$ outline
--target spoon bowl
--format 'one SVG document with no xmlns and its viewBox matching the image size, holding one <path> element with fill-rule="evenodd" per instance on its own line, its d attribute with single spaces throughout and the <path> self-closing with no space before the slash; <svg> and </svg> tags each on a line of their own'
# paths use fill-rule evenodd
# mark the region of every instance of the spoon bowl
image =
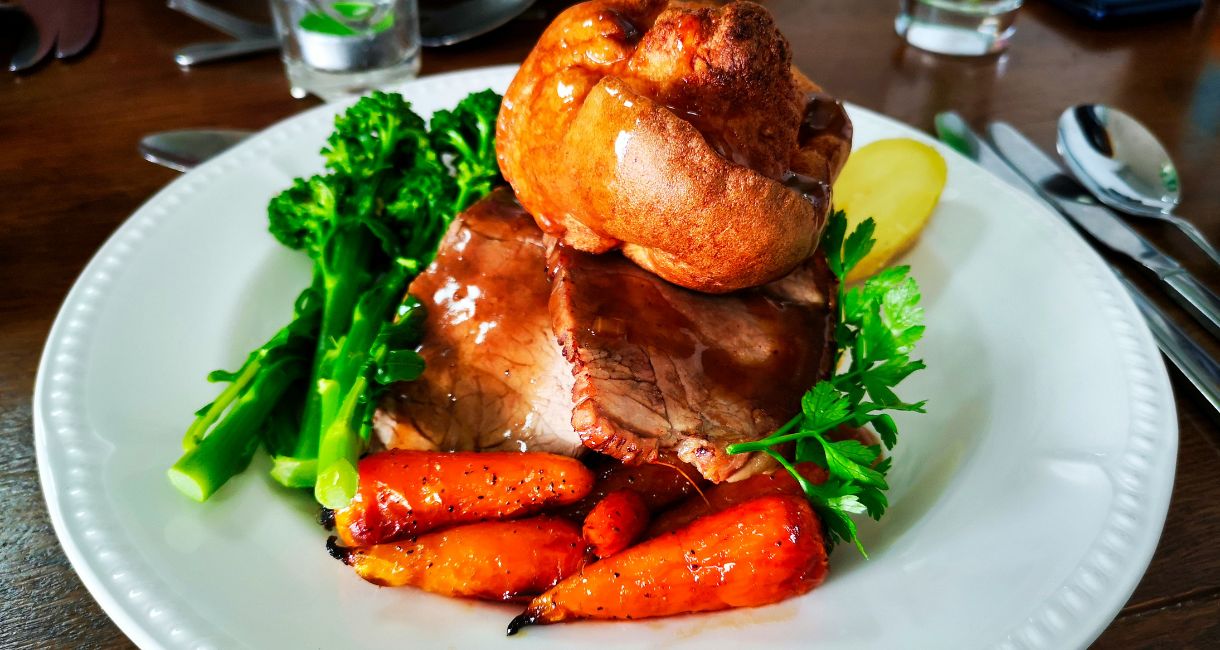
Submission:
<svg viewBox="0 0 1220 650">
<path fill-rule="evenodd" d="M 1096 104 L 1081 104 L 1065 110 L 1059 119 L 1057 148 L 1065 163 L 1078 180 L 1103 203 L 1116 210 L 1132 215 L 1154 218 L 1172 223 L 1180 229 L 1216 263 L 1220 265 L 1220 255 L 1199 230 L 1187 220 L 1173 214 L 1181 199 L 1179 179 L 1176 169 L 1166 149 L 1147 127 L 1130 115 L 1108 106 Z"/>
</svg>

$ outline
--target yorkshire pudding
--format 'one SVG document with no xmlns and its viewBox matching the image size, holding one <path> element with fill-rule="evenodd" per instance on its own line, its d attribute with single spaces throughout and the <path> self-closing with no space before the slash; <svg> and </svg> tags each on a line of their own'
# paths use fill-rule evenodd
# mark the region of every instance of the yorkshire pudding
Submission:
<svg viewBox="0 0 1220 650">
<path fill-rule="evenodd" d="M 830 185 L 850 150 L 851 126 L 840 104 L 820 93 L 818 87 L 793 68 L 788 44 L 763 6 L 738 0 L 721 6 L 661 0 L 593 0 L 566 9 L 546 30 L 508 88 L 497 123 L 497 151 L 502 171 L 520 200 L 544 231 L 578 250 L 599 253 L 618 248 L 631 260 L 675 284 L 705 292 L 720 293 L 762 284 L 787 274 L 814 251 L 830 206 Z"/>
</svg>

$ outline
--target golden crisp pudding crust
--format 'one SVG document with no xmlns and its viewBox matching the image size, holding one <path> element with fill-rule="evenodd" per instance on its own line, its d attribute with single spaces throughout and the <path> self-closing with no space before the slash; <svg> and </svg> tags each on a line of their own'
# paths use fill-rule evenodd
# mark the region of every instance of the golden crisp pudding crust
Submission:
<svg viewBox="0 0 1220 650">
<path fill-rule="evenodd" d="M 650 0 L 596 0 L 568 8 L 546 30 L 507 91 L 497 126 L 497 149 L 502 170 L 521 201 L 544 231 L 583 251 L 602 252 L 620 247 L 627 257 L 671 282 L 701 291 L 724 292 L 761 284 L 784 275 L 812 253 L 829 209 L 829 186 L 850 149 L 850 125 L 840 106 L 792 68 L 790 48 L 765 8 L 747 1 L 718 5 Z"/>
</svg>

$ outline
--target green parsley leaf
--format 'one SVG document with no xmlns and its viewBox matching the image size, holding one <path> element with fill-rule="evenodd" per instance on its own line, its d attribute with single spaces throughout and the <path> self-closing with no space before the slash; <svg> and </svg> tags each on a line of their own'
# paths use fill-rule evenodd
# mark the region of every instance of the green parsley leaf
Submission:
<svg viewBox="0 0 1220 650">
<path fill-rule="evenodd" d="M 871 217 L 863 221 L 847 238 L 843 245 L 842 260 L 844 271 L 843 277 L 870 253 L 875 244 L 874 234 L 875 230 L 875 222 Z"/>
<path fill-rule="evenodd" d="M 802 408 L 805 418 L 801 428 L 810 430 L 823 431 L 840 424 L 848 417 L 851 405 L 849 400 L 839 392 L 831 381 L 820 381 L 814 388 L 806 393 L 802 399 Z"/>
<path fill-rule="evenodd" d="M 893 419 L 889 414 L 881 413 L 870 418 L 869 423 L 878 434 L 887 449 L 893 448 L 897 441 L 897 427 Z M 886 463 L 890 459 L 886 459 Z"/>
<path fill-rule="evenodd" d="M 843 258 L 843 245 L 847 224 L 845 214 L 841 211 L 837 211 L 830 217 L 822 235 L 821 246 L 825 252 L 829 267 L 836 277 L 841 278 L 846 277 L 848 269 L 844 269 Z"/>
<path fill-rule="evenodd" d="M 861 459 L 859 455 L 859 450 L 868 450 L 862 444 L 854 440 L 848 440 L 840 442 L 829 442 L 817 435 L 820 440 L 826 456 L 827 468 L 831 474 L 848 481 L 854 481 L 863 485 L 884 489 L 889 489 L 884 476 L 868 466 L 876 459 L 876 454 L 867 455 Z"/>
<path fill-rule="evenodd" d="M 854 288 L 844 288 L 847 275 L 874 247 L 875 222 L 868 218 L 848 235 L 846 216 L 840 211 L 831 215 L 821 242 L 831 269 L 838 279 L 838 322 L 833 332 L 839 358 L 850 358 L 847 369 L 828 380 L 820 381 L 803 396 L 800 414 L 766 439 L 729 446 L 729 453 L 761 451 L 772 456 L 795 477 L 826 528 L 828 542 L 849 541 L 867 558 L 851 515 L 865 514 L 878 520 L 888 508 L 886 476 L 891 466 L 891 458 L 881 458 L 881 445 L 868 446 L 855 439 L 833 440 L 832 432 L 840 426 L 873 426 L 886 450 L 896 446 L 898 429 L 889 411 L 924 412 L 925 402 L 903 402 L 894 389 L 911 374 L 925 367 L 922 361 L 909 358 L 924 330 L 919 288 L 906 266 L 888 268 Z M 795 463 L 812 462 L 828 471 L 827 481 L 815 485 L 802 476 L 777 447 L 795 442 Z"/>
</svg>

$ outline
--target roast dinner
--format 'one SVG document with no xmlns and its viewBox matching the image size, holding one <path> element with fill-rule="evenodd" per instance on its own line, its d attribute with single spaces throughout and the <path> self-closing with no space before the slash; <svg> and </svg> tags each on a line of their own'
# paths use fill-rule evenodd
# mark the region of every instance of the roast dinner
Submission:
<svg viewBox="0 0 1220 650">
<path fill-rule="evenodd" d="M 924 365 L 912 356 L 923 329 L 918 288 L 907 267 L 887 264 L 914 243 L 944 184 L 944 163 L 932 149 L 913 141 L 876 142 L 852 154 L 852 122 L 844 105 L 794 66 L 788 42 L 765 7 L 748 1 L 590 0 L 563 10 L 546 29 L 501 98 L 488 90 L 424 121 L 397 95 L 375 92 L 341 114 L 323 152 L 327 172 L 299 181 L 270 203 L 270 225 L 275 238 L 315 259 L 315 280 L 297 301 L 294 320 L 233 373 L 212 373 L 229 387 L 198 413 L 169 478 L 185 494 L 204 501 L 262 447 L 273 457 L 273 477 L 287 489 L 311 489 L 319 502 L 329 553 L 371 584 L 419 589 L 451 597 L 518 603 L 507 630 L 586 619 L 629 620 L 766 605 L 805 594 L 827 579 L 830 551 L 841 543 L 864 551 L 853 518 L 882 516 L 898 430 L 893 414 L 923 412 L 923 402 L 900 399 L 893 388 Z M 889 187 L 886 177 L 918 179 Z"/>
</svg>

